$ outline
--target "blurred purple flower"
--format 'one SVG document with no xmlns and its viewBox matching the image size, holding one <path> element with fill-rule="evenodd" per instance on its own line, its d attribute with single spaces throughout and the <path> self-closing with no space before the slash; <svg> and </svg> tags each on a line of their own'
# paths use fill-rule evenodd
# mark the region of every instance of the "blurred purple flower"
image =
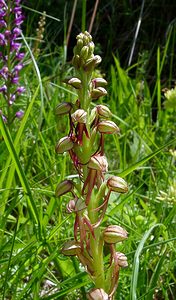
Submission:
<svg viewBox="0 0 176 300">
<path fill-rule="evenodd" d="M 18 87 L 16 91 L 17 94 L 21 94 L 25 92 L 26 88 L 25 90 L 25 87 L 21 86 L 22 87 Z"/>
<path fill-rule="evenodd" d="M 6 117 L 3 115 L 2 110 L 0 110 L 0 117 L 1 115 L 3 120 L 6 124 L 7 120 Z"/>
<path fill-rule="evenodd" d="M 8 1 L 0 0 L 0 62 L 0 91 L 9 107 L 13 104 L 17 96 L 21 95 L 25 90 L 24 86 L 19 86 L 20 76 L 20 72 L 23 67 L 23 63 L 21 62 L 25 56 L 25 52 L 20 52 L 21 47 L 21 43 L 17 39 L 21 33 L 21 24 L 23 23 L 24 17 L 21 6 L 20 7 L 21 0 Z M 20 113 L 15 116 L 19 118 L 22 111 L 20 109 Z M 13 117 L 11 114 L 11 118 L 13 121 Z M 0 114 L 3 116 L 3 113 Z"/>
<path fill-rule="evenodd" d="M 20 110 L 16 112 L 16 116 L 18 119 L 22 119 L 24 114 L 24 111 Z"/>
<path fill-rule="evenodd" d="M 19 77 L 18 76 L 14 76 L 11 80 L 11 83 L 16 84 L 20 83 L 19 82 Z"/>
<path fill-rule="evenodd" d="M 0 92 L 6 92 L 7 91 L 7 87 L 8 86 L 4 85 L 0 87 Z"/>
</svg>

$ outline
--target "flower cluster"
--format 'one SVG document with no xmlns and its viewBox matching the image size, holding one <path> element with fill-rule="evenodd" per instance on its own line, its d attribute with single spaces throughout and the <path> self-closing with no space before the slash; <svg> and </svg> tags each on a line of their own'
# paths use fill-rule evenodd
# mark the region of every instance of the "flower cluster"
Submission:
<svg viewBox="0 0 176 300">
<path fill-rule="evenodd" d="M 95 284 L 95 288 L 88 293 L 87 299 L 112 299 L 118 284 L 119 272 L 120 268 L 127 267 L 127 259 L 124 254 L 116 251 L 115 243 L 120 243 L 127 238 L 127 231 L 118 225 L 110 225 L 102 229 L 102 223 L 108 204 L 109 199 L 112 192 L 121 193 L 126 193 L 129 189 L 124 179 L 117 176 L 111 176 L 107 179 L 105 175 L 108 170 L 108 163 L 104 151 L 104 140 L 106 134 L 119 134 L 119 127 L 111 120 L 111 113 L 108 107 L 104 105 L 98 105 L 92 109 L 90 106 L 92 100 L 94 101 L 107 94 L 106 87 L 107 83 L 105 79 L 101 78 L 92 78 L 94 69 L 101 61 L 100 56 L 94 54 L 94 46 L 91 35 L 87 32 L 77 35 L 77 44 L 74 49 L 73 64 L 77 75 L 66 82 L 77 90 L 78 98 L 75 103 L 64 102 L 57 105 L 56 112 L 58 116 L 69 114 L 70 128 L 68 135 L 62 138 L 57 142 L 56 149 L 57 154 L 61 154 L 68 151 L 78 174 L 80 179 L 80 183 L 76 183 L 71 180 L 64 180 L 57 185 L 56 192 L 56 196 L 59 197 L 67 193 L 71 193 L 72 197 L 67 206 L 67 212 L 75 214 L 74 233 L 74 240 L 69 241 L 64 244 L 62 251 L 63 255 L 73 255 L 77 256 L 86 269 Z M 104 263 L 104 245 L 109 251 L 109 262 Z"/>
<path fill-rule="evenodd" d="M 19 81 L 20 73 L 23 67 L 23 60 L 25 53 L 21 51 L 21 44 L 18 39 L 21 33 L 20 27 L 22 23 L 24 18 L 20 4 L 20 0 L 7 0 L 9 1 L 0 0 L 0 29 L 1 27 L 0 40 L 0 91 L 3 95 L 5 100 L 5 107 L 7 107 L 7 122 L 10 123 L 14 117 L 10 112 L 10 107 L 21 94 L 25 91 L 24 87 L 20 85 Z M 21 118 L 23 114 L 21 110 L 16 113 L 16 117 Z M 1 112 L 5 121 L 6 119 L 4 112 Z"/>
<path fill-rule="evenodd" d="M 175 87 L 170 89 L 166 89 L 165 93 L 164 94 L 165 98 L 166 98 L 164 102 L 164 105 L 166 109 L 171 109 L 176 110 L 176 85 Z"/>
<path fill-rule="evenodd" d="M 39 21 L 38 24 L 38 28 L 36 30 L 36 40 L 34 45 L 33 52 L 34 56 L 38 56 L 40 52 L 40 44 L 42 43 L 44 36 L 45 27 L 46 23 L 46 13 L 47 12 L 43 11 L 43 15 L 41 16 Z"/>
</svg>

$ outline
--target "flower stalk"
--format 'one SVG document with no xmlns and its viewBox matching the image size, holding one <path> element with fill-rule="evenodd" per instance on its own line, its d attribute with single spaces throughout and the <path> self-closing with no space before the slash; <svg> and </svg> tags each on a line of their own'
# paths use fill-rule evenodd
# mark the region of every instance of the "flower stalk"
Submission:
<svg viewBox="0 0 176 300">
<path fill-rule="evenodd" d="M 95 108 L 91 109 L 91 101 L 96 101 L 101 97 L 107 94 L 106 87 L 107 83 L 105 79 L 101 78 L 93 78 L 93 73 L 95 68 L 101 61 L 101 57 L 94 54 L 94 46 L 91 35 L 87 32 L 77 35 L 77 43 L 74 49 L 74 54 L 72 62 L 75 69 L 75 76 L 67 81 L 77 92 L 78 98 L 75 103 L 69 103 L 65 102 L 58 105 L 56 109 L 56 115 L 60 115 L 68 114 L 70 122 L 70 130 L 67 137 L 63 137 L 57 142 L 56 151 L 59 155 L 67 150 L 75 167 L 80 179 L 79 183 L 71 183 L 70 179 L 59 183 L 56 189 L 56 196 L 61 196 L 68 192 L 73 196 L 67 206 L 67 212 L 75 214 L 74 235 L 74 240 L 64 244 L 62 251 L 64 255 L 75 255 L 85 267 L 96 287 L 87 294 L 87 299 L 113 299 L 118 284 L 119 272 L 120 268 L 128 266 L 126 256 L 122 253 L 116 252 L 115 244 L 124 241 L 127 237 L 127 231 L 118 225 L 110 225 L 106 228 L 102 228 L 102 223 L 108 204 L 109 199 L 112 192 L 123 193 L 128 191 L 127 184 L 124 179 L 116 176 L 112 176 L 106 179 L 105 175 L 108 170 L 108 163 L 104 151 L 104 141 L 106 134 L 119 134 L 119 128 L 114 122 L 110 120 L 111 112 L 107 106 L 98 104 Z M 104 246 L 109 249 L 110 260 L 108 264 L 104 262 Z"/>
</svg>

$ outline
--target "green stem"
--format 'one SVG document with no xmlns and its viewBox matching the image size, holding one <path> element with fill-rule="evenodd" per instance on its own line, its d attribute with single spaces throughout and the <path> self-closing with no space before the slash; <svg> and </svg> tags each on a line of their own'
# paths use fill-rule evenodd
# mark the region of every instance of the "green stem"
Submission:
<svg viewBox="0 0 176 300">
<path fill-rule="evenodd" d="M 89 89 L 91 77 L 91 73 L 87 72 L 86 72 L 83 70 L 78 73 L 78 77 L 79 77 L 82 83 L 82 89 L 78 90 L 78 95 L 81 105 L 81 109 L 84 109 L 87 113 L 89 110 L 90 104 L 91 98 L 90 100 Z"/>
<path fill-rule="evenodd" d="M 86 28 L 86 0 L 83 0 L 82 3 L 82 32 L 84 32 Z"/>
<path fill-rule="evenodd" d="M 90 234 L 90 253 L 91 251 L 93 270 L 94 270 L 93 277 L 94 283 L 96 288 L 105 288 L 104 260 L 103 259 L 103 240 L 101 235 L 101 231 L 99 227 L 94 228 L 94 237 Z M 91 100 L 90 95 L 90 84 L 92 72 L 86 72 L 82 70 L 78 72 L 78 76 L 82 83 L 82 89 L 78 90 L 78 97 L 80 101 L 81 105 L 80 109 L 84 109 L 87 113 L 87 118 L 86 127 L 88 132 L 90 133 L 90 127 L 89 120 L 90 108 L 89 110 Z M 96 194 L 93 185 L 94 180 L 92 176 L 89 181 L 87 191 L 90 192 L 90 197 L 88 206 L 87 211 L 88 209 L 88 216 L 90 221 L 92 225 L 98 222 L 99 215 L 97 211 L 95 211 L 99 204 L 99 198 L 96 197 Z M 92 143 L 90 143 L 90 138 L 83 134 L 82 148 L 80 154 L 78 151 L 78 155 L 81 155 L 80 160 L 83 165 L 83 180 L 86 181 L 88 174 L 88 168 L 87 164 L 91 157 L 92 153 Z M 85 196 L 85 202 L 86 200 L 86 194 Z M 92 192 L 90 191 L 92 187 Z"/>
<path fill-rule="evenodd" d="M 91 236 L 90 239 L 90 245 L 93 261 L 94 275 L 94 279 L 95 287 L 98 288 L 105 288 L 105 281 L 104 270 L 103 251 L 103 241 L 101 236 L 101 232 L 100 228 L 95 228 L 94 230 L 95 238 Z M 95 208 L 97 208 L 98 204 L 95 200 L 96 199 L 95 194 L 96 193 L 92 193 L 92 196 L 89 203 L 88 208 L 88 215 L 90 220 L 92 224 L 96 223 L 98 220 L 98 214 L 99 213 L 95 212 Z"/>
</svg>

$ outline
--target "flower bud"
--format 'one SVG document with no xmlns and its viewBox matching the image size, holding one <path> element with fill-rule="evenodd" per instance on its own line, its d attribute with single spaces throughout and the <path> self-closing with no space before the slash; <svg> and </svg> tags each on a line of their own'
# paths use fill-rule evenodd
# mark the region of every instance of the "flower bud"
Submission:
<svg viewBox="0 0 176 300">
<path fill-rule="evenodd" d="M 115 254 L 117 259 L 117 263 L 120 267 L 124 268 L 128 266 L 127 258 L 124 254 L 120 252 L 116 252 Z"/>
<path fill-rule="evenodd" d="M 106 89 L 105 89 L 102 87 L 97 87 L 99 88 L 94 89 L 91 91 L 91 95 L 92 99 L 98 99 L 99 97 L 107 95 L 107 93 Z"/>
<path fill-rule="evenodd" d="M 77 45 L 76 45 L 74 54 L 79 54 L 83 46 L 83 40 L 79 38 L 77 41 Z"/>
<path fill-rule="evenodd" d="M 83 39 L 82 38 L 78 38 L 77 42 L 77 46 L 81 51 L 81 49 L 83 46 Z"/>
<path fill-rule="evenodd" d="M 92 37 L 90 33 L 88 31 L 84 31 L 84 34 L 83 41 L 86 36 L 88 39 L 88 43 L 92 41 Z"/>
<path fill-rule="evenodd" d="M 80 56 L 78 55 L 74 55 L 72 61 L 73 66 L 77 69 L 79 69 L 81 64 L 80 63 Z"/>
<path fill-rule="evenodd" d="M 109 118 L 111 116 L 111 112 L 107 106 L 103 105 L 97 105 L 97 107 L 96 108 L 99 116 L 105 118 Z"/>
<path fill-rule="evenodd" d="M 73 182 L 70 180 L 65 180 L 61 182 L 57 185 L 55 194 L 58 198 L 59 197 L 71 191 L 73 187 Z"/>
<path fill-rule="evenodd" d="M 126 182 L 123 178 L 116 176 L 111 176 L 107 181 L 107 185 L 110 190 L 115 192 L 122 193 L 126 193 L 128 191 L 128 187 Z"/>
<path fill-rule="evenodd" d="M 88 46 L 84 46 L 81 50 L 80 53 L 80 57 L 84 60 L 86 61 L 88 57 L 89 50 Z"/>
<path fill-rule="evenodd" d="M 58 142 L 55 148 L 55 150 L 58 154 L 62 154 L 67 151 L 71 150 L 73 147 L 73 143 L 70 137 L 66 136 L 66 137 L 61 138 Z"/>
<path fill-rule="evenodd" d="M 108 168 L 108 164 L 107 160 L 105 156 L 95 155 L 91 157 L 89 163 L 88 162 L 88 167 L 92 169 L 104 172 L 107 172 Z"/>
<path fill-rule="evenodd" d="M 89 119 L 90 124 L 92 124 L 95 119 L 97 115 L 97 108 L 95 107 L 91 110 L 90 114 Z"/>
<path fill-rule="evenodd" d="M 107 81 L 105 79 L 101 78 L 94 78 L 92 81 L 93 85 L 96 87 L 105 87 L 107 85 Z"/>
<path fill-rule="evenodd" d="M 17 111 L 15 115 L 18 119 L 22 119 L 24 115 L 24 111 L 20 110 L 18 111 Z"/>
<path fill-rule="evenodd" d="M 77 242 L 73 240 L 71 241 L 69 241 L 65 243 L 62 249 L 62 253 L 67 256 L 74 256 L 78 254 L 76 253 L 79 253 L 81 248 L 80 243 Z"/>
<path fill-rule="evenodd" d="M 73 122 L 84 123 L 86 123 L 87 117 L 87 113 L 86 111 L 82 109 L 79 109 L 77 110 L 71 115 L 72 119 Z"/>
<path fill-rule="evenodd" d="M 68 82 L 68 84 L 72 86 L 77 89 L 80 89 L 82 87 L 81 80 L 78 78 L 73 78 L 75 77 L 71 78 Z"/>
<path fill-rule="evenodd" d="M 95 58 L 93 57 L 91 58 L 89 58 L 86 62 L 84 66 L 84 70 L 88 72 L 92 71 L 94 69 L 96 62 Z"/>
<path fill-rule="evenodd" d="M 63 103 L 59 103 L 56 108 L 56 115 L 63 115 L 67 114 L 71 111 L 72 107 L 72 104 L 68 102 L 61 102 Z"/>
<path fill-rule="evenodd" d="M 108 294 L 101 288 L 95 288 L 91 290 L 87 295 L 87 299 L 90 300 L 108 300 Z"/>
<path fill-rule="evenodd" d="M 89 50 L 89 56 L 93 55 L 95 46 L 93 42 L 91 42 L 88 44 Z"/>
<path fill-rule="evenodd" d="M 84 35 L 85 34 L 81 32 L 79 35 L 77 35 L 76 39 L 78 40 L 80 40 L 78 39 L 83 40 Z"/>
<path fill-rule="evenodd" d="M 119 127 L 112 121 L 106 120 L 99 122 L 97 126 L 97 129 L 100 133 L 109 134 L 119 133 L 120 131 Z"/>
<path fill-rule="evenodd" d="M 95 55 L 94 58 L 95 62 L 95 66 L 96 66 L 100 63 L 101 63 L 102 60 L 100 56 L 99 55 Z"/>
<path fill-rule="evenodd" d="M 127 231 L 122 228 L 122 227 L 115 225 L 111 225 L 106 228 L 105 229 L 103 233 L 104 241 L 109 244 L 112 244 L 120 242 L 126 239 L 127 237 Z"/>
</svg>

